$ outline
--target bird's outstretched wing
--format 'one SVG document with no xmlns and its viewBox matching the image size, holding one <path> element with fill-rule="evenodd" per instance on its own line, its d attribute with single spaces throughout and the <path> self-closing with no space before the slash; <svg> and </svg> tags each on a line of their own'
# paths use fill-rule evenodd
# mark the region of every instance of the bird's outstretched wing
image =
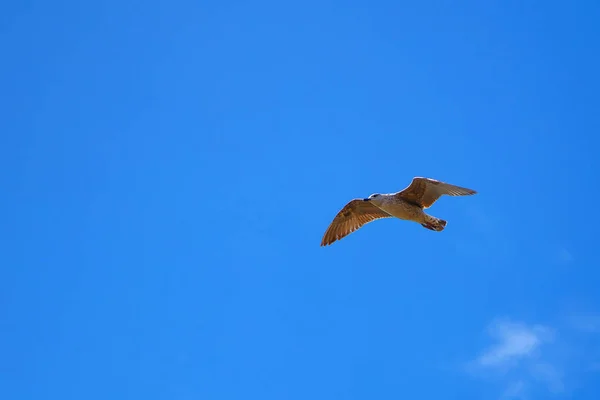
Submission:
<svg viewBox="0 0 600 400">
<path fill-rule="evenodd" d="M 362 199 L 354 199 L 345 205 L 337 214 L 327 229 L 322 239 L 321 246 L 327 246 L 340 239 L 357 230 L 365 224 L 377 219 L 391 217 L 390 215 L 376 206 Z"/>
<path fill-rule="evenodd" d="M 423 208 L 428 208 L 443 195 L 457 196 L 472 195 L 477 193 L 476 191 L 466 188 L 453 185 L 432 179 L 421 177 L 415 177 L 409 186 L 395 195 L 407 201 L 418 205 Z"/>
</svg>

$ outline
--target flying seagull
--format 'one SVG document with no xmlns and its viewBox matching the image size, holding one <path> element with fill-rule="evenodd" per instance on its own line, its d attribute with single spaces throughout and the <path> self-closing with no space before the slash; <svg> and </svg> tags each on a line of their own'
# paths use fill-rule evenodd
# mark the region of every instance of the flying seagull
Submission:
<svg viewBox="0 0 600 400">
<path fill-rule="evenodd" d="M 419 223 L 425 228 L 435 231 L 441 231 L 445 228 L 447 221 L 426 214 L 423 210 L 428 208 L 443 195 L 460 196 L 477 194 L 474 190 L 453 185 L 432 179 L 421 177 L 415 177 L 409 186 L 399 192 L 388 194 L 373 194 L 365 199 L 353 199 L 340 210 L 327 229 L 322 239 L 321 246 L 327 246 L 357 230 L 366 224 L 377 219 L 394 217 Z"/>
</svg>

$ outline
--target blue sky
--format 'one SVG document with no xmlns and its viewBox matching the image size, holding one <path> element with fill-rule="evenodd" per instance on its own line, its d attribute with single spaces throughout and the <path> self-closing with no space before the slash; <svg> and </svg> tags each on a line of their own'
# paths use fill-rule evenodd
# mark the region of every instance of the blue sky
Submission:
<svg viewBox="0 0 600 400">
<path fill-rule="evenodd" d="M 0 397 L 4 399 L 402 399 L 597 399 L 600 388 L 600 276 L 596 252 L 599 221 L 593 202 L 599 194 L 599 139 L 600 3 L 591 1 L 396 2 L 322 1 L 90 2 L 30 0 L 3 4 L 0 14 L 1 151 L 0 298 Z M 402 190 L 414 176 L 425 176 L 476 189 L 477 196 L 441 199 L 429 212 L 449 222 L 443 233 L 432 232 L 412 223 L 393 220 L 376 221 L 327 248 L 318 247 L 323 233 L 339 209 L 351 198 Z"/>
</svg>

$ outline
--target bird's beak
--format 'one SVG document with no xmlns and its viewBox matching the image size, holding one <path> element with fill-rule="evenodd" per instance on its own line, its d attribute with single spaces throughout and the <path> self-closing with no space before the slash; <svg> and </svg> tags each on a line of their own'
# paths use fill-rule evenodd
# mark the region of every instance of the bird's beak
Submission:
<svg viewBox="0 0 600 400">
<path fill-rule="evenodd" d="M 363 201 L 368 201 L 371 199 L 367 198 L 364 198 Z"/>
</svg>

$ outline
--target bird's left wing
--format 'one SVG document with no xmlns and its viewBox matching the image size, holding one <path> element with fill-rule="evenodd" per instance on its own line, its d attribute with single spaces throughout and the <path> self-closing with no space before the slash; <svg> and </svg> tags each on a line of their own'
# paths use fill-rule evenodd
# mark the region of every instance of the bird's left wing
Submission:
<svg viewBox="0 0 600 400">
<path fill-rule="evenodd" d="M 428 208 L 443 195 L 458 196 L 472 195 L 478 193 L 474 190 L 446 183 L 429 178 L 419 177 L 415 177 L 409 186 L 396 194 L 396 196 L 424 208 Z"/>
<path fill-rule="evenodd" d="M 390 217 L 392 216 L 371 203 L 362 199 L 353 199 L 340 210 L 331 223 L 325 233 L 321 242 L 321 246 L 329 245 L 338 240 L 357 230 L 364 225 L 377 219 Z"/>
</svg>

